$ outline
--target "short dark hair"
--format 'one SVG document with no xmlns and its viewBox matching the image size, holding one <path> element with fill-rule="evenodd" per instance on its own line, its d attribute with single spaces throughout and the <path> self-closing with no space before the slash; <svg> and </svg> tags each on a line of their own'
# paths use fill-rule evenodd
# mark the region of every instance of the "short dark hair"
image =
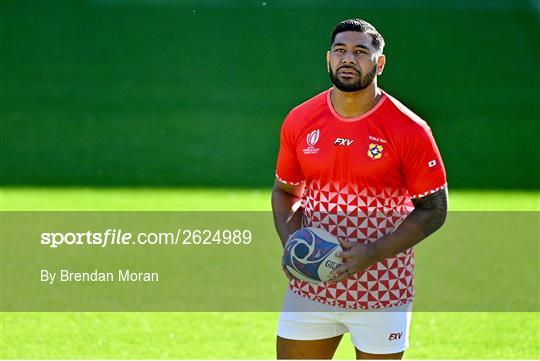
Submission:
<svg viewBox="0 0 540 361">
<path fill-rule="evenodd" d="M 368 34 L 372 37 L 372 45 L 378 50 L 384 50 L 385 42 L 383 37 L 376 29 L 373 25 L 366 21 L 361 19 L 349 19 L 339 22 L 332 31 L 330 45 L 331 47 L 334 42 L 335 38 L 337 34 L 342 32 L 349 31 L 355 31 Z"/>
</svg>

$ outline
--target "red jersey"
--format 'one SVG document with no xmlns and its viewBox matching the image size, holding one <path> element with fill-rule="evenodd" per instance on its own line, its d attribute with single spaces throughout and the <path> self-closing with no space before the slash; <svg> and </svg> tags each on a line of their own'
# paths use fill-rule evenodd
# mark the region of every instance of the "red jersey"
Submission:
<svg viewBox="0 0 540 361">
<path fill-rule="evenodd" d="M 370 243 L 392 232 L 414 208 L 410 199 L 433 193 L 446 187 L 446 175 L 440 154 L 427 123 L 384 91 L 378 103 L 369 112 L 354 118 L 345 118 L 336 113 L 331 103 L 329 89 L 295 108 L 286 117 L 281 130 L 281 140 L 276 173 L 279 180 L 291 184 L 306 182 L 302 202 L 304 208 L 303 226 L 321 228 L 340 238 L 353 242 Z M 411 301 L 414 296 L 413 269 L 414 261 L 412 248 L 395 256 L 373 264 L 369 268 L 333 285 L 327 284 L 314 285 L 304 281 L 292 280 L 289 287 L 294 293 L 332 306 L 367 309 L 398 306 Z"/>
</svg>

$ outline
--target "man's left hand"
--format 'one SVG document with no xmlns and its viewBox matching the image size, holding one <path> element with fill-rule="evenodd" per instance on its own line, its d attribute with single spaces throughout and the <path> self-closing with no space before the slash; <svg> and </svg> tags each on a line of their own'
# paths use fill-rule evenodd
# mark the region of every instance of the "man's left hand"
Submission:
<svg viewBox="0 0 540 361">
<path fill-rule="evenodd" d="M 327 283 L 336 283 L 356 273 L 364 270 L 377 261 L 376 257 L 377 255 L 377 248 L 375 244 L 360 244 L 341 240 L 338 238 L 343 250 L 343 251 L 336 253 L 336 256 L 341 257 L 344 263 L 342 265 L 331 272 L 332 277 Z"/>
</svg>

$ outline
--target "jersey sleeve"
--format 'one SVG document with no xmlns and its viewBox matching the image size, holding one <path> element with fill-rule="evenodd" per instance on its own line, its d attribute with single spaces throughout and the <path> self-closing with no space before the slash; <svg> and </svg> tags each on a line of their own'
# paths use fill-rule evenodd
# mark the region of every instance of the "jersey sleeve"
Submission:
<svg viewBox="0 0 540 361">
<path fill-rule="evenodd" d="M 415 124 L 413 130 L 407 134 L 404 141 L 405 145 L 404 156 L 402 162 L 402 171 L 405 181 L 406 187 L 411 198 L 419 198 L 433 193 L 439 190 L 446 188 L 447 184 L 445 168 L 438 148 L 430 128 L 425 124 Z"/>
<path fill-rule="evenodd" d="M 281 128 L 280 139 L 280 144 L 276 169 L 276 177 L 282 182 L 294 185 L 301 183 L 304 179 L 296 152 L 296 137 L 293 125 L 294 119 L 290 113 L 286 118 Z"/>
</svg>

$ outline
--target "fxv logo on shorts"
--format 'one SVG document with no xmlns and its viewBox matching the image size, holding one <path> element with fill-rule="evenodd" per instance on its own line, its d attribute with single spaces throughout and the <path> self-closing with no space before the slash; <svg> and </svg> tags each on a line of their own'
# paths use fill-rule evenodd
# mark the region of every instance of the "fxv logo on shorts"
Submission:
<svg viewBox="0 0 540 361">
<path fill-rule="evenodd" d="M 401 332 L 399 333 L 390 333 L 389 336 L 388 340 L 392 341 L 393 340 L 399 340 L 401 338 L 402 334 Z"/>
</svg>

